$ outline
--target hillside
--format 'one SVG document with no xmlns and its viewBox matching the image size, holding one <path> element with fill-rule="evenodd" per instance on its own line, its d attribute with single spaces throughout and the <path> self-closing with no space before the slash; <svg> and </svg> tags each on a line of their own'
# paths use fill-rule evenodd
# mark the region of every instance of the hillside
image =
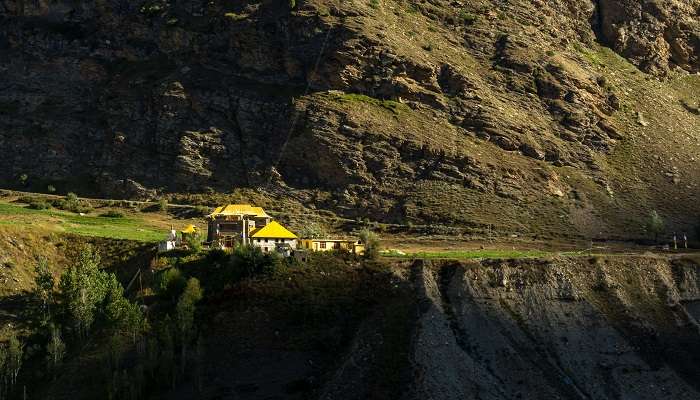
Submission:
<svg viewBox="0 0 700 400">
<path fill-rule="evenodd" d="M 4 187 L 30 187 L 43 191 L 49 183 L 64 191 L 146 199 L 162 193 L 210 193 L 250 187 L 274 204 L 290 203 L 309 210 L 324 209 L 343 217 L 364 218 L 390 223 L 451 225 L 477 232 L 492 224 L 499 233 L 556 236 L 637 237 L 643 235 L 641 219 L 657 208 L 673 230 L 693 232 L 699 218 L 698 185 L 700 30 L 699 1 L 488 1 L 325 0 L 212 2 L 123 1 L 111 0 L 86 2 L 6 0 L 0 3 L 0 115 L 0 146 L 8 156 L 0 160 L 0 181 Z"/>
<path fill-rule="evenodd" d="M 52 380 L 43 380 L 40 368 L 28 370 L 25 378 L 32 381 L 31 394 L 58 399 L 98 398 L 110 395 L 115 398 L 358 399 L 592 399 L 696 399 L 700 390 L 696 360 L 700 356 L 698 264 L 693 260 L 656 257 L 592 257 L 513 260 L 359 263 L 355 260 L 322 256 L 305 264 L 223 286 L 211 256 L 181 258 L 176 264 L 184 274 L 201 278 L 207 294 L 198 308 L 199 337 L 186 370 L 178 357 L 163 359 L 167 345 L 160 341 L 163 321 L 156 318 L 166 304 L 148 306 L 154 332 L 139 340 L 133 351 L 130 346 L 98 335 L 66 359 L 58 375 Z"/>
</svg>

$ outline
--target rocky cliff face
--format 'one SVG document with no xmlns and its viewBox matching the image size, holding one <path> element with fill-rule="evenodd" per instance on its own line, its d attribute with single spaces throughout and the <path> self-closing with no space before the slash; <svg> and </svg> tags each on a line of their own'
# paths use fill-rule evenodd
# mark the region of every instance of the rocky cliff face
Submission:
<svg viewBox="0 0 700 400">
<path fill-rule="evenodd" d="M 419 288 L 425 292 L 426 306 L 418 326 L 414 356 L 417 377 L 412 398 L 529 398 L 614 399 L 697 398 L 698 369 L 693 361 L 700 353 L 697 316 L 692 309 L 700 298 L 697 283 L 698 266 L 647 259 L 634 259 L 623 261 L 593 259 L 588 261 L 525 262 L 498 262 L 472 267 L 455 264 L 443 266 L 437 275 L 431 270 L 419 269 Z"/>
<path fill-rule="evenodd" d="M 667 73 L 671 67 L 678 67 L 696 73 L 700 67 L 700 24 L 697 17 L 700 12 L 700 2 L 692 0 L 690 1 L 598 1 L 597 28 L 603 41 L 608 44 L 618 52 L 646 71 L 659 74 Z"/>
<path fill-rule="evenodd" d="M 402 224 L 430 222 L 477 228 L 491 224 L 504 231 L 557 232 L 612 235 L 633 232 L 629 222 L 658 207 L 677 229 L 691 229 L 688 217 L 700 213 L 692 199 L 698 191 L 696 95 L 700 80 L 686 74 L 698 71 L 698 1 L 653 2 L 489 1 L 297 1 L 295 7 L 280 1 L 213 2 L 100 0 L 87 2 L 6 0 L 0 3 L 0 114 L 0 146 L 6 155 L 0 162 L 0 178 L 5 186 L 18 186 L 20 175 L 28 175 L 28 184 L 40 188 L 51 182 L 64 190 L 88 183 L 91 191 L 114 196 L 151 196 L 156 192 L 227 191 L 234 187 L 262 188 L 267 194 L 327 209 L 348 217 L 364 217 Z M 644 71 L 668 77 L 659 82 L 597 44 L 607 45 Z"/>
<path fill-rule="evenodd" d="M 420 311 L 413 332 L 407 378 L 404 389 L 396 398 L 409 399 L 660 399 L 696 399 L 699 395 L 697 358 L 700 354 L 700 338 L 697 309 L 700 296 L 697 264 L 646 258 L 536 261 L 500 261 L 466 264 L 450 262 L 435 266 L 414 264 L 412 275 Z M 340 368 L 346 374 L 337 378 L 352 379 L 353 386 L 361 388 L 368 377 L 356 372 L 372 365 L 372 352 L 360 346 L 364 353 L 351 353 L 352 366 Z M 350 390 L 331 398 L 351 399 L 364 398 Z M 362 343 L 368 347 L 374 340 L 374 336 L 367 336 Z M 339 383 L 334 380 L 328 384 L 333 387 Z"/>
</svg>

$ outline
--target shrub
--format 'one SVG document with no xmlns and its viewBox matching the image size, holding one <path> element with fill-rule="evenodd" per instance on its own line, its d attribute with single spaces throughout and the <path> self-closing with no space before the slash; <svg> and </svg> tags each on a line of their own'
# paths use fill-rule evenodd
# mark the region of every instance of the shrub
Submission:
<svg viewBox="0 0 700 400">
<path fill-rule="evenodd" d="M 124 216 L 124 214 L 120 212 L 113 210 L 111 210 L 101 214 L 100 217 L 113 218 L 123 218 Z"/>
<path fill-rule="evenodd" d="M 289 0 L 289 3 L 290 9 L 295 9 L 297 4 L 296 1 L 297 0 Z"/>
<path fill-rule="evenodd" d="M 173 300 L 177 298 L 182 292 L 186 284 L 186 280 L 179 269 L 173 267 L 162 271 L 158 274 L 157 279 L 156 287 L 158 294 L 162 297 Z"/>
<path fill-rule="evenodd" d="M 471 25 L 473 24 L 477 21 L 478 17 L 477 15 L 468 12 L 463 10 L 459 13 L 459 17 L 462 22 L 467 25 Z"/>
<path fill-rule="evenodd" d="M 28 181 L 28 175 L 26 174 L 21 174 L 19 177 L 19 181 L 22 186 L 26 186 Z"/>
<path fill-rule="evenodd" d="M 35 200 L 31 202 L 30 201 L 28 208 L 36 210 L 45 210 L 50 208 L 51 206 L 49 203 L 43 200 Z"/>
<path fill-rule="evenodd" d="M 189 235 L 188 235 L 185 241 L 185 242 L 188 247 L 192 252 L 197 253 L 201 252 L 202 248 L 202 240 L 201 236 L 197 233 Z"/>
<path fill-rule="evenodd" d="M 47 188 L 47 192 L 50 193 L 54 193 L 56 192 L 56 188 L 52 185 L 48 185 Z"/>
<path fill-rule="evenodd" d="M 364 245 L 365 249 L 364 254 L 365 258 L 370 259 L 375 259 L 379 256 L 381 249 L 379 237 L 377 234 L 367 229 L 365 229 L 360 232 L 359 236 L 361 241 Z"/>
<path fill-rule="evenodd" d="M 235 282 L 242 279 L 262 275 L 268 275 L 272 274 L 281 262 L 280 257 L 277 253 L 263 253 L 260 248 L 253 246 L 237 246 L 232 252 L 227 263 L 225 273 L 226 282 Z"/>
<path fill-rule="evenodd" d="M 167 211 L 168 207 L 168 203 L 167 199 L 163 198 L 161 198 L 158 203 L 158 209 L 163 212 Z"/>
<path fill-rule="evenodd" d="M 664 225 L 665 225 L 663 220 L 656 210 L 652 210 L 649 215 L 646 222 L 645 226 L 647 232 L 654 235 L 654 240 L 658 241 L 659 234 L 663 233 L 664 229 Z"/>
<path fill-rule="evenodd" d="M 54 206 L 58 208 L 76 213 L 89 213 L 92 209 L 89 203 L 85 201 L 79 199 L 75 193 L 70 192 L 66 195 L 64 199 L 53 202 Z"/>
</svg>

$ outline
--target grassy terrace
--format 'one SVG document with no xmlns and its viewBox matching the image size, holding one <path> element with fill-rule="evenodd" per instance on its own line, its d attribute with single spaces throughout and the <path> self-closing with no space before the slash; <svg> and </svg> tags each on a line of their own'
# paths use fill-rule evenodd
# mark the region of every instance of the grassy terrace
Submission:
<svg viewBox="0 0 700 400">
<path fill-rule="evenodd" d="M 154 242 L 160 240 L 164 237 L 165 231 L 154 224 L 139 216 L 128 216 L 121 218 L 115 218 L 87 215 L 82 216 L 71 212 L 56 210 L 33 210 L 24 206 L 0 202 L 0 225 L 28 226 L 38 226 L 54 231 L 71 233 L 80 235 L 118 239 L 125 239 L 146 242 Z"/>
<path fill-rule="evenodd" d="M 549 256 L 562 253 L 557 253 L 535 250 L 490 250 L 485 250 L 448 251 L 438 251 L 407 253 L 403 254 L 389 251 L 382 254 L 385 257 L 407 259 L 457 259 L 461 260 L 470 259 L 487 259 L 491 258 L 500 259 L 510 259 L 537 258 Z"/>
</svg>

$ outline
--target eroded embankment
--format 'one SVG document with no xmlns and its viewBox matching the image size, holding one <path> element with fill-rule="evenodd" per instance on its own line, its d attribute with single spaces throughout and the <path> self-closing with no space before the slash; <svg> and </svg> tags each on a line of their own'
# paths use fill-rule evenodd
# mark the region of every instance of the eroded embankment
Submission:
<svg viewBox="0 0 700 400">
<path fill-rule="evenodd" d="M 562 259 L 550 261 L 499 261 L 476 263 L 443 262 L 436 264 L 417 262 L 413 265 L 413 279 L 420 305 L 420 315 L 414 331 L 411 352 L 411 377 L 404 399 L 700 399 L 700 333 L 698 322 L 700 315 L 700 268 L 697 263 L 653 258 L 616 258 L 606 259 Z"/>
</svg>

